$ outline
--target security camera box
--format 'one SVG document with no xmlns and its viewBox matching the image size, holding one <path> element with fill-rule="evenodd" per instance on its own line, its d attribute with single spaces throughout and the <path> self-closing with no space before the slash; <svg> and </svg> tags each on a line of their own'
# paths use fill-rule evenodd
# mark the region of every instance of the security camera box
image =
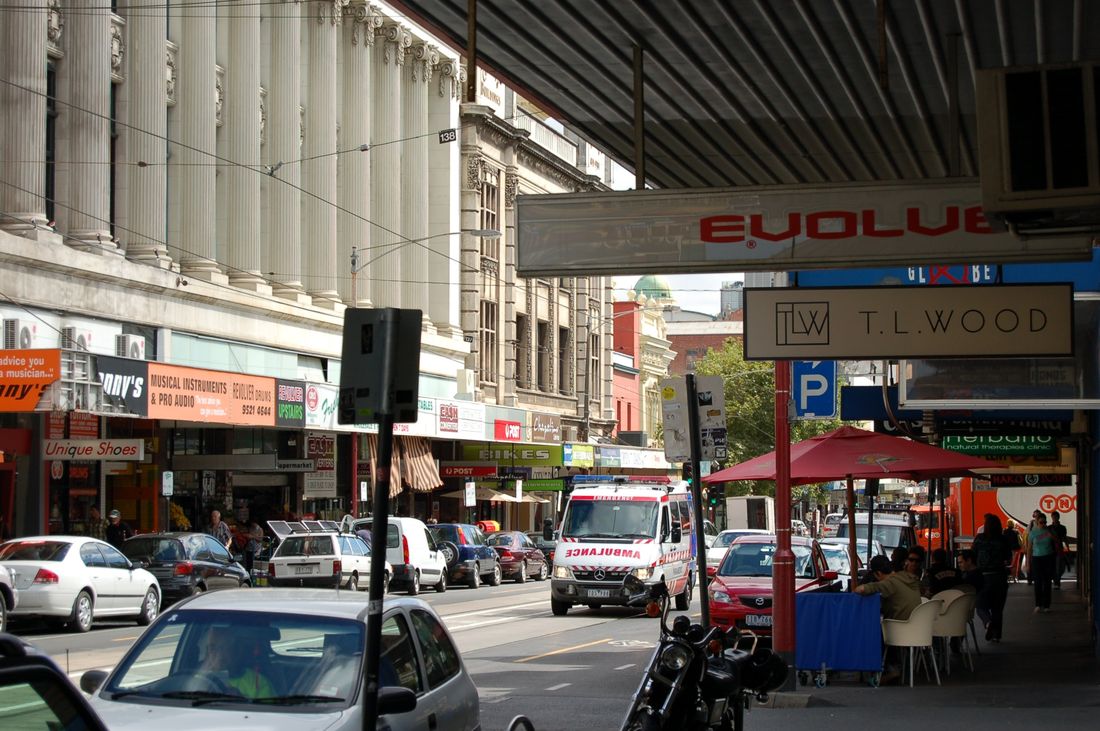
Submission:
<svg viewBox="0 0 1100 731">
<path fill-rule="evenodd" d="M 419 359 L 421 338 L 422 310 L 379 308 L 352 308 L 346 310 L 343 336 L 338 421 L 343 424 L 379 423 L 383 414 L 392 414 L 394 422 L 416 422 L 418 412 Z M 386 358 L 391 358 L 387 369 Z"/>
</svg>

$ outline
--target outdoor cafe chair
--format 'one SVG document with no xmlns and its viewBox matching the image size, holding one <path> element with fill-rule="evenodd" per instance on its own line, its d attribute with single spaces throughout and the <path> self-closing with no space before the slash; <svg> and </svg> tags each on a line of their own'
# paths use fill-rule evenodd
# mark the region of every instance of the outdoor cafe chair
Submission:
<svg viewBox="0 0 1100 731">
<path fill-rule="evenodd" d="M 930 661 L 926 664 L 925 672 L 928 677 L 928 664 L 932 668 L 938 686 L 940 681 L 933 642 L 933 625 L 943 606 L 942 600 L 928 600 L 914 609 L 907 620 L 884 619 L 882 623 L 884 644 L 887 649 L 891 646 L 908 648 L 909 685 L 913 688 L 915 671 L 914 650 L 922 650 L 916 657 L 917 661 L 924 662 L 924 650 L 928 652 Z"/>
<path fill-rule="evenodd" d="M 976 599 L 976 594 L 969 594 L 960 592 L 960 596 L 952 600 L 949 604 L 945 604 L 940 614 L 935 617 L 932 632 L 934 637 L 943 639 L 943 659 L 945 670 L 950 675 L 950 657 L 951 653 L 948 644 L 950 638 L 960 638 L 967 664 L 973 673 L 974 668 L 970 650 L 970 645 L 967 633 L 969 621 L 972 615 Z"/>
</svg>

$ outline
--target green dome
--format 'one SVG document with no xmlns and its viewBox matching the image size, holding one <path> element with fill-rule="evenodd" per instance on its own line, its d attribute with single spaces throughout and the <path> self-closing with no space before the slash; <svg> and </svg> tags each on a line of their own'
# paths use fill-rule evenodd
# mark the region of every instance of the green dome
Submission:
<svg viewBox="0 0 1100 731">
<path fill-rule="evenodd" d="M 638 280 L 633 289 L 638 294 L 644 294 L 648 299 L 665 300 L 673 300 L 672 289 L 666 278 L 660 275 L 645 275 Z"/>
</svg>

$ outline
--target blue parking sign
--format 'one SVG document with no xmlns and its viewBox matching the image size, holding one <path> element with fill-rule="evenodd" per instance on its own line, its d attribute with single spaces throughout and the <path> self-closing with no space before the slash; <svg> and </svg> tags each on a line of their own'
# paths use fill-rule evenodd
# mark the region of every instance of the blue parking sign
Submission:
<svg viewBox="0 0 1100 731">
<path fill-rule="evenodd" d="M 796 419 L 826 419 L 835 418 L 837 412 L 836 361 L 792 361 L 792 394 L 794 401 Z"/>
</svg>

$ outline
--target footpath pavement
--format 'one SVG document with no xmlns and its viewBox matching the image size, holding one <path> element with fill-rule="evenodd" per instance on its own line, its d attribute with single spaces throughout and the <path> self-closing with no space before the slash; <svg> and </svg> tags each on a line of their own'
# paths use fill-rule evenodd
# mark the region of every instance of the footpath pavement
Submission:
<svg viewBox="0 0 1100 731">
<path fill-rule="evenodd" d="M 851 731 L 870 722 L 889 731 L 916 729 L 1033 729 L 1039 724 L 1065 729 L 1100 729 L 1100 662 L 1095 655 L 1087 608 L 1078 591 L 1076 581 L 1064 576 L 1061 589 L 1054 591 L 1050 613 L 1034 614 L 1033 588 L 1024 581 L 1009 584 L 1003 639 L 1000 643 L 985 642 L 983 627 L 976 621 L 980 654 L 973 654 L 975 670 L 971 672 L 957 655 L 952 658 L 950 676 L 941 672 L 941 686 L 918 671 L 913 689 L 906 684 L 874 688 L 853 673 L 832 673 L 825 688 L 799 686 L 796 691 L 774 694 L 767 707 L 756 706 L 746 718 L 746 730 L 806 727 L 821 731 Z"/>
</svg>

